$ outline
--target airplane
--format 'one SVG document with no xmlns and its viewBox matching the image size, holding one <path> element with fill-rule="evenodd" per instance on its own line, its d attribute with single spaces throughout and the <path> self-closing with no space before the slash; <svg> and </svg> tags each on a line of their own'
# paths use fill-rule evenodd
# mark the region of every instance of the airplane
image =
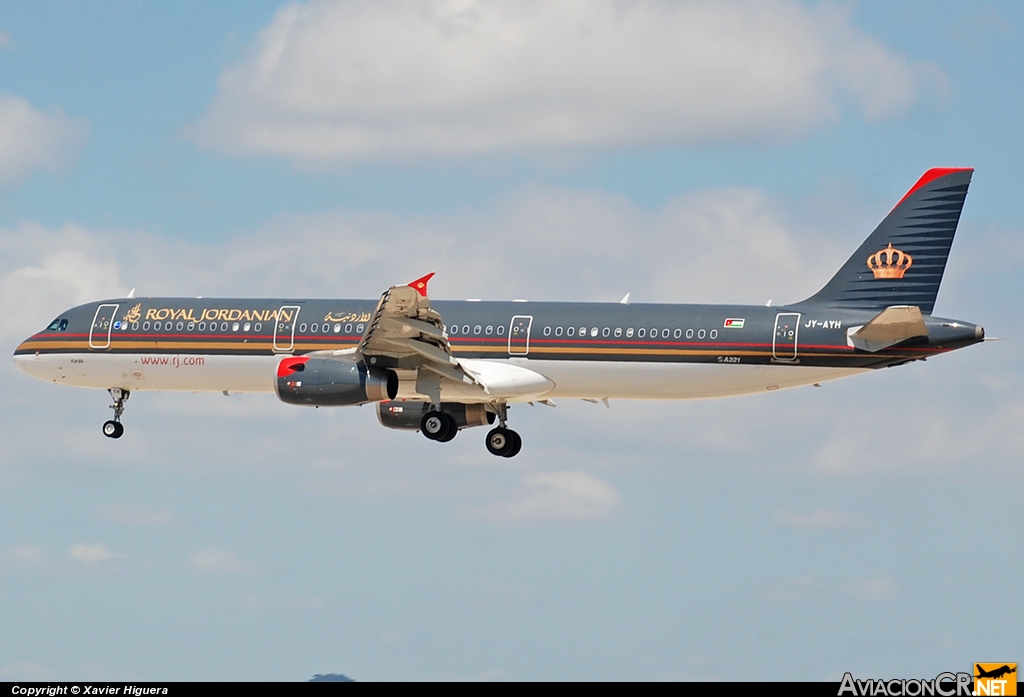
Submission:
<svg viewBox="0 0 1024 697">
<path fill-rule="evenodd" d="M 980 664 L 976 664 L 976 678 L 990 678 L 997 679 L 1009 674 L 1016 672 L 1016 663 L 1011 669 L 1010 665 L 1005 664 L 997 668 L 990 671 L 986 671 L 980 667 Z"/>
<path fill-rule="evenodd" d="M 613 399 L 704 399 L 774 391 L 909 363 L 984 341 L 982 326 L 931 315 L 973 172 L 969 167 L 927 170 L 820 292 L 803 301 L 783 306 L 662 304 L 613 303 L 430 301 L 427 290 L 432 274 L 388 289 L 378 300 L 324 299 L 246 299 L 155 297 L 106 299 L 69 309 L 17 347 L 13 359 L 25 374 L 54 383 L 109 390 L 114 417 L 103 424 L 102 433 L 115 440 L 125 432 L 121 419 L 130 393 L 147 390 L 274 392 L 284 403 L 317 407 L 375 404 L 378 418 L 385 427 L 422 432 L 428 439 L 447 443 L 462 429 L 491 425 L 484 444 L 491 454 L 512 458 L 522 449 L 522 437 L 508 426 L 509 405 L 528 402 L 554 405 L 556 399 L 608 400 Z"/>
</svg>

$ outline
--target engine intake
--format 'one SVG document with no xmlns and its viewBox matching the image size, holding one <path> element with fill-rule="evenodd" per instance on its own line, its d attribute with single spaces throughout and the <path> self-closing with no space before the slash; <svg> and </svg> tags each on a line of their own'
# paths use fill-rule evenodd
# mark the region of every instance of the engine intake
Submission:
<svg viewBox="0 0 1024 697">
<path fill-rule="evenodd" d="M 394 429 L 411 430 L 419 430 L 423 416 L 432 408 L 429 403 L 414 401 L 381 401 L 378 406 L 378 419 L 383 426 Z M 442 403 L 442 410 L 453 418 L 460 429 L 465 428 L 492 424 L 495 420 L 495 414 L 487 410 L 484 404 Z"/>
<path fill-rule="evenodd" d="M 393 371 L 367 366 L 363 363 L 343 358 L 298 356 L 286 358 L 281 361 L 278 367 L 275 389 L 280 399 L 289 404 L 317 406 L 336 406 L 355 405 L 394 399 L 398 392 L 398 377 Z"/>
</svg>

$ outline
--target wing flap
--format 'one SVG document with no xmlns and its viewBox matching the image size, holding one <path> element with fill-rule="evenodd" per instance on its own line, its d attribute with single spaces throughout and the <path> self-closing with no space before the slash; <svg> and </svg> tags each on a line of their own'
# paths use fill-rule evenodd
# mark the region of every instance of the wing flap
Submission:
<svg viewBox="0 0 1024 697">
<path fill-rule="evenodd" d="M 479 384 L 477 378 L 466 371 L 452 355 L 450 344 L 439 313 L 432 309 L 427 294 L 427 284 L 432 274 L 404 286 L 393 286 L 382 295 L 356 351 L 359 355 L 371 358 L 376 366 L 408 369 L 425 369 L 451 380 L 471 385 Z"/>
<path fill-rule="evenodd" d="M 928 332 L 919 306 L 891 306 L 881 312 L 861 327 L 853 327 L 848 330 L 848 343 L 855 348 L 874 353 L 912 338 L 927 337 Z"/>
</svg>

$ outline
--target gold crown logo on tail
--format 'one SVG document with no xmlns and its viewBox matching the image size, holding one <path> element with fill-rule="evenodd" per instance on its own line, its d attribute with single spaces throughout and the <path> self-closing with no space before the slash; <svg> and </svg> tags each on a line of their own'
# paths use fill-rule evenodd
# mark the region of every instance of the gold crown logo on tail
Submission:
<svg viewBox="0 0 1024 697">
<path fill-rule="evenodd" d="M 912 256 L 894 247 L 890 242 L 887 248 L 879 251 L 867 258 L 867 266 L 872 272 L 875 278 L 886 279 L 901 279 L 913 263 Z"/>
</svg>

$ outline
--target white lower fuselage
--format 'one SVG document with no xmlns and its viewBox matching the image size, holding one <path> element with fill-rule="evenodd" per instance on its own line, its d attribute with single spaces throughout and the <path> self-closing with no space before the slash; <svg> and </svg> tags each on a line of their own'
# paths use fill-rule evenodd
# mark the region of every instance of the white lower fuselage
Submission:
<svg viewBox="0 0 1024 697">
<path fill-rule="evenodd" d="M 797 364 L 768 364 L 668 363 L 578 360 L 531 360 L 527 358 L 463 360 L 484 370 L 501 371 L 504 366 L 518 366 L 545 378 L 488 394 L 442 379 L 442 397 L 445 401 L 486 402 L 496 399 L 513 402 L 552 398 L 611 399 L 700 399 L 742 395 L 806 385 L 867 371 L 862 368 L 804 366 Z M 82 387 L 161 391 L 274 392 L 276 369 L 284 355 L 246 356 L 231 355 L 171 354 L 42 353 L 15 356 L 16 363 L 26 374 L 51 382 Z M 415 380 L 403 380 L 399 399 L 426 399 L 414 390 Z"/>
</svg>

